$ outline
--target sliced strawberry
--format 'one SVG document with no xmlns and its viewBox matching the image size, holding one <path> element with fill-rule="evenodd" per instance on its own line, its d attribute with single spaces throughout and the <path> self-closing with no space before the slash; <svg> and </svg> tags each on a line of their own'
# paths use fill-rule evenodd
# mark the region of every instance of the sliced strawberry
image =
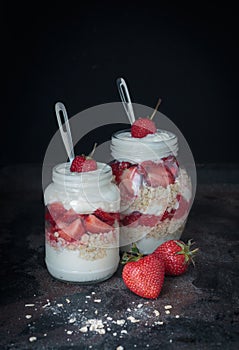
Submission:
<svg viewBox="0 0 239 350">
<path fill-rule="evenodd" d="M 177 210 L 176 210 L 174 215 L 174 219 L 179 219 L 183 217 L 189 210 L 189 207 L 190 203 L 186 201 L 186 200 L 183 196 L 179 195 L 181 197 L 177 197 L 179 198 L 179 206 Z"/>
<path fill-rule="evenodd" d="M 55 221 L 61 217 L 63 216 L 66 211 L 66 210 L 61 202 L 56 202 L 52 203 L 47 206 L 48 208 L 49 213 L 53 219 Z"/>
<path fill-rule="evenodd" d="M 107 212 L 99 208 L 94 213 L 94 215 L 102 221 L 106 223 L 111 226 L 113 226 L 115 222 L 115 221 L 119 221 L 119 213 Z"/>
<path fill-rule="evenodd" d="M 124 171 L 121 177 L 121 181 L 120 185 L 123 186 L 127 190 L 128 194 L 132 196 L 137 195 L 139 189 L 142 183 L 142 175 L 138 172 L 138 168 L 137 165 L 134 165 Z"/>
<path fill-rule="evenodd" d="M 139 219 L 140 226 L 141 225 L 146 226 L 153 227 L 159 223 L 160 221 L 160 216 L 146 214 L 142 214 Z"/>
<path fill-rule="evenodd" d="M 170 219 L 174 216 L 175 210 L 176 209 L 173 209 L 169 212 L 166 210 L 161 218 L 161 221 L 165 221 L 166 219 Z"/>
<path fill-rule="evenodd" d="M 174 183 L 174 177 L 170 171 L 165 167 L 161 164 L 157 164 L 157 165 L 151 167 L 147 172 L 146 183 L 151 186 L 154 187 L 156 187 L 161 186 L 165 188 L 169 185 Z"/>
<path fill-rule="evenodd" d="M 70 236 L 64 231 L 63 230 L 59 230 L 58 233 L 60 238 L 61 238 L 68 242 L 73 242 L 76 240 L 74 239 Z"/>
<path fill-rule="evenodd" d="M 79 218 L 80 215 L 78 214 L 71 208 L 72 209 L 67 210 L 61 218 L 61 221 L 64 223 L 69 224 L 73 222 L 74 221 Z"/>
<path fill-rule="evenodd" d="M 179 164 L 175 156 L 171 155 L 167 157 L 162 159 L 164 163 L 164 165 L 171 173 L 174 177 L 175 179 L 178 175 L 179 169 Z"/>
<path fill-rule="evenodd" d="M 71 239 L 71 241 L 78 240 L 80 239 L 85 232 L 84 226 L 81 219 L 79 218 L 78 218 L 69 225 L 66 225 L 60 228 L 62 229 L 58 231 L 60 237 L 65 239 L 65 240 L 69 241 L 69 238 L 67 238 L 68 235 Z"/>
<path fill-rule="evenodd" d="M 123 226 L 137 227 L 139 224 L 139 220 L 142 214 L 140 212 L 136 211 L 130 214 L 125 216 L 122 221 Z"/>
<path fill-rule="evenodd" d="M 96 216 L 91 214 L 85 220 L 85 226 L 87 231 L 93 233 L 106 233 L 111 231 L 112 229 L 112 227 L 106 223 L 97 218 Z"/>
<path fill-rule="evenodd" d="M 132 164 L 128 162 L 122 162 L 114 161 L 116 162 L 112 162 L 110 165 L 112 169 L 112 172 L 115 177 L 115 180 L 117 184 L 119 184 L 121 180 L 121 176 L 122 176 L 124 170 L 129 168 Z"/>
</svg>

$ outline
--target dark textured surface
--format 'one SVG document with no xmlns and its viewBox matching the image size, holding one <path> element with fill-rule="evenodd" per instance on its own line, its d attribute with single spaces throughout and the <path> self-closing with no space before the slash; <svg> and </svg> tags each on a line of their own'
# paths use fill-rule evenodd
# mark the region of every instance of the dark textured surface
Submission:
<svg viewBox="0 0 239 350">
<path fill-rule="evenodd" d="M 1 256 L 0 345 L 1 349 L 115 349 L 120 345 L 125 349 L 237 349 L 239 345 L 239 303 L 238 299 L 239 281 L 238 271 L 239 263 L 239 198 L 238 167 L 224 168 L 201 166 L 199 170 L 199 183 L 195 201 L 185 230 L 182 237 L 185 241 L 192 237 L 200 248 L 195 268 L 191 267 L 185 275 L 175 278 L 167 277 L 159 298 L 153 301 L 140 298 L 130 292 L 124 285 L 121 278 L 121 267 L 110 280 L 94 285 L 75 285 L 65 284 L 55 280 L 48 274 L 44 262 L 44 242 L 43 209 L 40 178 L 40 166 L 30 166 L 2 167 L 0 171 L 1 207 L 1 223 L 0 248 Z M 106 334 L 99 334 L 93 330 L 83 333 L 78 330 L 90 319 L 102 320 Z M 164 305 L 173 305 L 169 315 L 165 313 Z M 134 324 L 126 318 L 131 316 L 140 321 Z M 37 341 L 29 342 L 31 336 L 37 337 Z M 117 324 L 117 320 L 125 320 L 125 324 Z M 160 315 L 156 315 L 155 310 L 159 311 Z M 27 320 L 26 315 L 33 316 Z M 24 304 L 35 304 L 32 307 Z M 101 302 L 93 302 L 101 298 Z M 216 183 L 211 183 L 214 177 Z"/>
</svg>

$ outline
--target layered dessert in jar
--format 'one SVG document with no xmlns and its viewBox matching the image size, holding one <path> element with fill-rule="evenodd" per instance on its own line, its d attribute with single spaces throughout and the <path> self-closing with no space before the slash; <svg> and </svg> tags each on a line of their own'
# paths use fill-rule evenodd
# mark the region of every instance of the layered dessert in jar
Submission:
<svg viewBox="0 0 239 350">
<path fill-rule="evenodd" d="M 102 163 L 95 163 L 93 170 L 91 165 L 80 172 L 74 171 L 73 166 L 74 160 L 72 164 L 68 163 L 59 164 L 53 168 L 52 177 L 52 182 L 46 189 L 44 193 L 45 207 L 45 233 L 46 265 L 51 275 L 60 280 L 71 282 L 96 282 L 104 280 L 108 278 L 116 271 L 119 261 L 119 207 L 120 203 L 119 190 L 112 182 L 112 172 L 110 166 Z"/>
<path fill-rule="evenodd" d="M 190 178 L 185 168 L 180 165 L 177 159 L 178 153 L 178 141 L 176 135 L 168 131 L 156 129 L 155 125 L 154 127 L 141 134 L 137 130 L 132 132 L 133 125 L 130 130 L 124 130 L 113 135 L 111 143 L 111 153 L 114 160 L 111 164 L 116 183 L 120 190 L 121 199 L 120 218 L 120 244 L 123 250 L 129 250 L 132 243 L 136 242 L 139 249 L 143 254 L 150 254 L 161 244 L 166 241 L 172 239 L 179 239 L 183 231 L 186 220 L 190 209 L 192 197 L 192 187 Z M 139 133 L 141 136 L 137 137 Z"/>
</svg>

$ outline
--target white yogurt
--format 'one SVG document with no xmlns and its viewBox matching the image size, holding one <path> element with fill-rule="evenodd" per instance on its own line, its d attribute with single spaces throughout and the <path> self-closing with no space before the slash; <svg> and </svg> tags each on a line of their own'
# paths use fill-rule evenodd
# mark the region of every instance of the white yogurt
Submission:
<svg viewBox="0 0 239 350">
<path fill-rule="evenodd" d="M 166 157 L 172 154 L 177 157 L 178 149 L 178 141 L 176 135 L 170 132 L 163 130 L 158 129 L 157 133 L 148 135 L 142 138 L 136 138 L 132 137 L 130 131 L 122 131 L 115 134 L 112 138 L 111 149 L 111 153 L 114 159 L 120 160 L 128 161 L 132 163 L 138 163 L 147 160 L 152 160 Z"/>
<path fill-rule="evenodd" d="M 118 248 L 114 248 L 106 249 L 105 252 L 106 255 L 102 258 L 94 260 L 87 260 L 81 257 L 78 249 L 72 250 L 65 248 L 56 248 L 46 243 L 46 256 L 45 260 L 47 265 L 48 270 L 52 276 L 60 280 L 67 281 L 84 283 L 85 282 L 93 281 L 97 282 L 108 278 L 113 275 L 116 270 L 118 266 L 119 261 L 119 257 Z"/>
</svg>

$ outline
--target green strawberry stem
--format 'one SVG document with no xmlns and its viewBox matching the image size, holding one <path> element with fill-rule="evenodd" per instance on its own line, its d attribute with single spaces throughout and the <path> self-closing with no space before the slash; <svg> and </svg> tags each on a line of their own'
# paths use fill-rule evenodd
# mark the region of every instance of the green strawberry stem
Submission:
<svg viewBox="0 0 239 350">
<path fill-rule="evenodd" d="M 162 101 L 161 98 L 159 98 L 156 106 L 153 113 L 152 114 L 149 118 L 151 121 L 153 119 L 158 109 L 158 108 L 160 105 Z"/>
<path fill-rule="evenodd" d="M 195 250 L 190 250 L 192 245 L 195 243 L 190 239 L 187 244 L 179 242 L 176 242 L 177 244 L 181 249 L 182 250 L 178 252 L 175 254 L 180 255 L 180 254 L 184 255 L 185 259 L 185 264 L 189 264 L 191 261 L 195 267 L 195 263 L 193 259 L 198 251 L 200 249 L 198 248 L 193 249 Z"/>
<path fill-rule="evenodd" d="M 124 252 L 121 262 L 123 265 L 129 262 L 135 262 L 139 260 L 143 257 L 143 254 L 140 253 L 135 243 L 133 243 L 130 251 L 128 252 Z"/>
</svg>

